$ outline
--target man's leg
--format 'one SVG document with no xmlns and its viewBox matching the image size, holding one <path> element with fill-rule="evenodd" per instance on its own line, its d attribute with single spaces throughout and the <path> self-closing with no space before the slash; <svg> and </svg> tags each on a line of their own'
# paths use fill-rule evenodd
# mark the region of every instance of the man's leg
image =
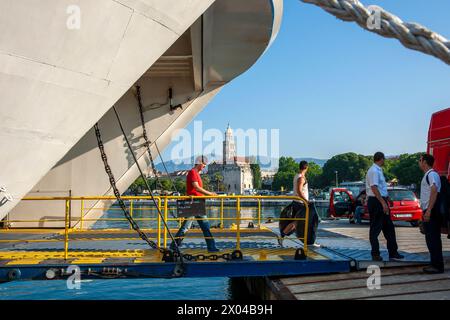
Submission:
<svg viewBox="0 0 450 320">
<path fill-rule="evenodd" d="M 442 251 L 441 228 L 439 219 L 434 215 L 432 214 L 429 222 L 424 222 L 426 243 L 430 253 L 431 265 L 435 268 L 439 270 L 443 270 L 444 268 L 443 254 Z"/>
<path fill-rule="evenodd" d="M 175 236 L 175 240 L 179 248 L 180 245 L 181 246 L 183 239 L 186 233 L 191 227 L 194 220 L 191 218 L 186 218 L 183 222 L 179 230 L 178 231 Z M 170 247 L 173 251 L 175 249 L 175 245 L 172 241 L 172 243 L 170 246 Z"/>
<path fill-rule="evenodd" d="M 359 207 L 355 210 L 354 219 L 355 219 L 357 224 L 361 224 L 362 222 L 362 218 L 361 216 L 364 209 L 361 209 L 361 207 Z"/>
<path fill-rule="evenodd" d="M 196 218 L 199 225 L 202 231 L 207 245 L 208 251 L 217 251 L 215 241 L 212 234 L 210 230 L 210 225 L 207 216 L 197 216 Z"/>
<path fill-rule="evenodd" d="M 370 218 L 370 227 L 369 236 L 372 249 L 372 256 L 380 256 L 380 251 L 379 246 L 378 237 L 382 230 L 383 216 L 383 210 L 381 205 L 377 199 L 373 197 L 369 197 L 368 206 Z"/>
<path fill-rule="evenodd" d="M 396 240 L 396 236 L 395 227 L 391 219 L 391 218 L 390 214 L 383 214 L 383 226 L 382 230 L 384 236 L 387 241 L 387 246 L 390 258 L 391 257 L 395 257 L 398 253 L 398 245 Z"/>
</svg>

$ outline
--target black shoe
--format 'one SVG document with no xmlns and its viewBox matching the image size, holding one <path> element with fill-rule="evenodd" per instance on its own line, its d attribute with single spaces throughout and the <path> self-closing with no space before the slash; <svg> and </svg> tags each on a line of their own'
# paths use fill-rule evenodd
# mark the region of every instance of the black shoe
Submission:
<svg viewBox="0 0 450 320">
<path fill-rule="evenodd" d="M 432 266 L 428 266 L 428 267 L 423 268 L 423 272 L 426 274 L 440 274 L 444 273 L 444 269 L 439 269 Z"/>
<path fill-rule="evenodd" d="M 372 255 L 372 261 L 381 262 L 383 261 L 383 257 L 382 259 L 381 255 Z"/>
<path fill-rule="evenodd" d="M 284 247 L 283 246 L 284 237 L 280 237 L 278 238 L 277 239 L 278 243 L 280 247 Z"/>
<path fill-rule="evenodd" d="M 403 260 L 405 257 L 402 255 L 398 253 L 397 253 L 393 255 L 388 256 L 390 257 L 388 258 L 392 261 L 396 261 Z"/>
</svg>

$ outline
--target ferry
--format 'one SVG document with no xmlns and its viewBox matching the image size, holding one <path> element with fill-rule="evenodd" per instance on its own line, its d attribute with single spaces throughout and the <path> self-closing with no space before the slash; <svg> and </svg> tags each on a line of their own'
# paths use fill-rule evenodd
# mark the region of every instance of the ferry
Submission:
<svg viewBox="0 0 450 320">
<path fill-rule="evenodd" d="M 249 69 L 265 52 L 277 35 L 282 20 L 283 0 L 137 0 L 81 0 L 76 2 L 65 0 L 49 0 L 44 3 L 40 1 L 0 1 L 2 34 L 0 41 L 0 146 L 2 152 L 2 165 L 0 171 L 0 220 L 9 215 L 8 220 L 24 220 L 9 227 L 62 227 L 64 222 L 43 221 L 49 212 L 60 212 L 61 203 L 43 202 L 39 204 L 21 201 L 24 197 L 40 197 L 100 195 L 112 195 L 110 184 L 100 157 L 93 125 L 98 123 L 105 149 L 120 192 L 124 192 L 139 174 L 125 143 L 112 107 L 115 106 L 141 167 L 150 167 L 150 162 L 141 125 L 140 103 L 153 159 L 170 143 L 172 134 L 189 123 L 221 90 L 225 85 Z M 92 220 L 100 215 L 92 209 L 108 206 L 112 202 L 86 201 L 86 213 Z M 73 207 L 71 211 L 75 216 L 80 208 Z M 61 218 L 61 214 L 56 214 L 53 218 Z"/>
</svg>

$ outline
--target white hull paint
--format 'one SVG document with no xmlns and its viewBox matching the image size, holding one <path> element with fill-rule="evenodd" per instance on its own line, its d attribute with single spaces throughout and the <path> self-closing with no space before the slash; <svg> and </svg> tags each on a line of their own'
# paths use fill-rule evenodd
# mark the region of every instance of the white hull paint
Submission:
<svg viewBox="0 0 450 320">
<path fill-rule="evenodd" d="M 146 127 L 151 141 L 157 143 L 161 151 L 170 143 L 171 136 L 177 129 L 185 127 L 227 83 L 248 69 L 263 53 L 276 35 L 281 21 L 282 1 L 260 0 L 246 0 L 186 1 L 164 0 L 77 1 L 49 0 L 46 8 L 35 8 L 25 18 L 42 39 L 26 37 L 25 30 L 15 36 L 35 43 L 15 44 L 5 36 L 0 35 L 0 84 L 2 102 L 0 106 L 0 147 L 3 152 L 3 165 L 0 171 L 0 186 L 5 186 L 15 199 L 0 206 L 0 219 L 10 212 L 10 219 L 36 219 L 61 217 L 63 204 L 19 201 L 24 195 L 57 196 L 70 194 L 74 196 L 111 194 L 108 180 L 103 168 L 92 127 L 98 120 L 104 138 L 105 146 L 119 189 L 123 192 L 138 176 L 138 170 L 132 162 L 111 107 L 116 105 L 141 166 L 148 167 L 149 160 L 144 147 L 134 85 L 140 85 L 144 106 L 165 101 L 169 86 L 174 90 L 174 104 L 182 104 L 184 109 L 170 112 L 167 106 L 156 109 L 145 108 Z M 64 25 L 59 29 L 53 26 L 67 17 L 64 7 L 75 2 L 82 8 L 82 23 L 80 31 L 67 30 Z M 11 31 L 25 21 L 6 19 L 4 12 L 15 8 L 16 1 L 5 1 L 0 4 L 0 26 Z M 61 226 L 61 223 L 19 223 L 12 226 L 45 227 Z M 39 24 L 45 22 L 51 26 L 47 37 Z M 80 211 L 75 203 L 71 213 L 75 219 Z M 85 206 L 101 207 L 109 204 L 92 202 Z M 89 218 L 99 218 L 98 210 L 92 210 Z M 52 12 L 51 18 L 40 12 L 46 10 Z M 28 8 L 39 1 L 27 0 Z M 156 158 L 156 150 L 153 145 L 152 152 Z"/>
</svg>

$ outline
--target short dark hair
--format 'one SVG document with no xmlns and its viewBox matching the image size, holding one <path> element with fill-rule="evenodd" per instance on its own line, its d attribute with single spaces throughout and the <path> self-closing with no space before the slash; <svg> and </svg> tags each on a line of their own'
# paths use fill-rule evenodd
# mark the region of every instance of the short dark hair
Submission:
<svg viewBox="0 0 450 320">
<path fill-rule="evenodd" d="M 308 166 L 308 162 L 306 161 L 301 161 L 299 165 L 299 169 L 302 170 L 306 169 Z"/>
<path fill-rule="evenodd" d="M 421 159 L 427 163 L 429 165 L 427 166 L 433 167 L 435 162 L 435 158 L 432 155 L 425 153 L 421 155 Z"/>
<path fill-rule="evenodd" d="M 386 158 L 385 157 L 384 153 L 380 152 L 376 152 L 374 155 L 373 160 L 374 158 L 374 162 L 377 162 L 382 160 Z"/>
</svg>

